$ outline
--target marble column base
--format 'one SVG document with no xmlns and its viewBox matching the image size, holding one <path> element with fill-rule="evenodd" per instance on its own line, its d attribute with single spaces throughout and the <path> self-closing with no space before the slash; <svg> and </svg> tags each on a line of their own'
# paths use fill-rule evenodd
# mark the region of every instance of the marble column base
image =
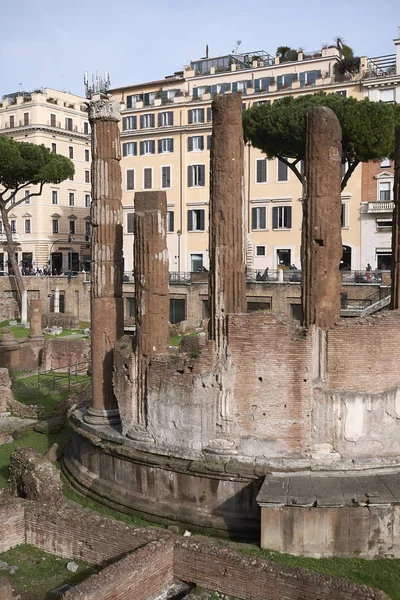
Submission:
<svg viewBox="0 0 400 600">
<path fill-rule="evenodd" d="M 91 407 L 88 410 L 86 415 L 84 415 L 83 420 L 88 423 L 95 425 L 101 426 L 112 425 L 116 425 L 120 424 L 120 415 L 118 409 L 106 409 L 108 410 L 95 409 Z"/>
<path fill-rule="evenodd" d="M 141 424 L 137 424 L 127 431 L 126 436 L 130 439 L 140 442 L 149 443 L 154 443 L 154 438 L 150 434 L 147 429 L 145 425 Z"/>
<path fill-rule="evenodd" d="M 223 455 L 233 455 L 237 454 L 236 446 L 234 441 L 230 439 L 226 438 L 215 438 L 209 442 L 208 446 L 204 448 L 204 451 L 210 454 Z"/>
</svg>

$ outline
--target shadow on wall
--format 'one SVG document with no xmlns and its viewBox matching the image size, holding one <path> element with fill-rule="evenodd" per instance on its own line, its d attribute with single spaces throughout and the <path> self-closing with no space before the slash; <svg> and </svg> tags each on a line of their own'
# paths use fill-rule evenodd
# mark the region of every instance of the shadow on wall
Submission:
<svg viewBox="0 0 400 600">
<path fill-rule="evenodd" d="M 255 541 L 259 543 L 261 527 L 261 510 L 256 501 L 257 496 L 265 477 L 261 477 L 256 480 L 247 484 L 238 492 L 212 510 L 210 514 L 224 521 L 229 538 L 233 540 L 238 540 Z M 238 527 L 238 515 L 241 515 L 240 522 L 240 530 Z M 220 480 L 215 480 L 217 487 Z"/>
</svg>

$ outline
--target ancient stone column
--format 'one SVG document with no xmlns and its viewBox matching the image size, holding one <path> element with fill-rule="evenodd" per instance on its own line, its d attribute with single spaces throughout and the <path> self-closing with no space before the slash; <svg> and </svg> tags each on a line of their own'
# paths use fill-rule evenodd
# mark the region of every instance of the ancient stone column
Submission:
<svg viewBox="0 0 400 600">
<path fill-rule="evenodd" d="M 394 195 L 393 227 L 392 230 L 392 251 L 391 296 L 391 302 L 390 307 L 392 310 L 400 308 L 400 126 L 397 125 L 395 137 L 396 142 L 395 159 Z"/>
<path fill-rule="evenodd" d="M 136 416 L 137 422 L 127 434 L 131 438 L 141 440 L 149 440 L 147 429 L 147 393 L 146 376 L 149 363 L 155 355 L 168 352 L 169 342 L 169 270 L 166 229 L 167 201 L 165 192 L 159 191 L 152 192 L 141 192 L 135 194 L 134 241 L 134 264 L 136 319 Z"/>
<path fill-rule="evenodd" d="M 56 287 L 54 295 L 54 311 L 55 313 L 59 313 L 60 311 L 59 307 L 60 301 L 60 291 L 59 287 Z"/>
<path fill-rule="evenodd" d="M 88 422 L 102 425 L 119 423 L 119 413 L 113 389 L 113 354 L 115 343 L 123 335 L 124 323 L 122 289 L 123 265 L 122 247 L 123 234 L 122 207 L 121 200 L 122 192 L 120 158 L 120 141 L 118 125 L 120 118 L 120 104 L 105 97 L 95 96 L 89 104 L 89 119 L 92 130 L 92 197 L 91 214 L 92 236 L 91 249 L 92 255 L 91 294 L 91 345 L 92 367 L 92 406 L 84 419 Z"/>
<path fill-rule="evenodd" d="M 42 301 L 39 299 L 31 299 L 29 309 L 30 307 L 30 329 L 29 338 L 34 339 L 40 339 L 44 337 L 42 331 Z"/>
<path fill-rule="evenodd" d="M 24 289 L 23 291 L 22 289 L 21 302 L 21 324 L 23 325 L 27 324 L 28 318 L 28 293 L 26 289 Z"/>
<path fill-rule="evenodd" d="M 308 328 L 314 325 L 324 330 L 333 326 L 340 316 L 340 296 L 342 284 L 339 266 L 342 255 L 341 222 L 341 130 L 337 116 L 327 107 L 313 107 L 307 111 L 306 134 L 306 177 L 303 207 L 302 242 L 302 268 L 303 272 L 302 287 L 303 325 Z"/>
<path fill-rule="evenodd" d="M 243 161 L 244 147 L 242 123 L 242 101 L 240 95 L 217 95 L 212 104 L 212 114 L 213 130 L 211 142 L 210 183 L 210 213 L 209 236 L 210 262 L 209 292 L 210 306 L 210 319 L 209 328 L 210 338 L 215 340 L 217 348 L 222 350 L 225 344 L 225 318 L 227 314 L 246 312 L 246 293 L 245 272 L 246 262 L 244 228 L 245 218 L 243 196 Z"/>
</svg>

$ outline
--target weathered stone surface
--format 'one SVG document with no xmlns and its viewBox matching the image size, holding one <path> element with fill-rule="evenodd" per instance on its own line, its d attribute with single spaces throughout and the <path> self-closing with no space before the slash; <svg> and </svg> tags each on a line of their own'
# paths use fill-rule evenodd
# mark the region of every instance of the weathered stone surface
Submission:
<svg viewBox="0 0 400 600">
<path fill-rule="evenodd" d="M 308 328 L 314 325 L 323 329 L 327 329 L 333 326 L 340 316 L 340 294 L 342 286 L 339 265 L 342 255 L 341 224 L 341 161 L 342 157 L 341 138 L 341 130 L 337 116 L 327 107 L 313 107 L 307 111 L 306 172 L 305 195 L 303 205 L 302 246 L 302 300 L 304 320 L 304 326 Z"/>
<path fill-rule="evenodd" d="M 4 368 L 0 368 L 0 413 L 6 412 L 10 402 L 12 399 L 11 384 L 11 380 L 9 377 L 8 369 Z"/>
<path fill-rule="evenodd" d="M 92 242 L 91 318 L 92 334 L 92 406 L 87 416 L 88 421 L 96 423 L 119 422 L 118 409 L 112 382 L 114 345 L 123 334 L 123 307 L 122 290 L 123 262 L 122 251 L 123 219 L 121 199 L 122 193 L 120 159 L 120 144 L 118 122 L 118 111 L 114 109 L 116 103 L 104 98 L 96 101 L 102 110 L 95 109 L 94 103 L 90 111 L 90 121 L 92 129 L 92 202 L 91 208 Z"/>
<path fill-rule="evenodd" d="M 225 318 L 227 314 L 246 312 L 245 261 L 243 185 L 243 157 L 242 100 L 240 95 L 217 95 L 212 104 L 212 113 L 213 131 L 211 143 L 210 200 L 209 246 L 210 250 L 210 280 L 209 293 L 211 314 L 209 328 L 211 338 L 217 340 L 217 345 L 224 345 L 221 336 L 225 336 Z"/>
<path fill-rule="evenodd" d="M 46 458 L 52 462 L 56 462 L 61 457 L 63 453 L 63 449 L 62 448 L 58 443 L 54 443 L 45 454 L 45 458 Z"/>
<path fill-rule="evenodd" d="M 400 308 L 400 126 L 396 126 L 396 142 L 395 165 L 394 194 L 394 203 L 392 235 L 392 261 L 391 294 L 391 302 L 390 306 L 391 310 Z"/>
<path fill-rule="evenodd" d="M 44 503 L 49 502 L 54 504 L 62 501 L 62 486 L 59 470 L 46 458 L 40 455 L 31 448 L 22 448 L 14 451 L 10 457 L 9 470 L 9 482 L 11 491 L 14 495 Z"/>
<path fill-rule="evenodd" d="M 39 299 L 31 299 L 29 304 L 30 318 L 30 330 L 29 337 L 34 339 L 38 339 L 43 338 L 42 327 L 42 301 Z"/>
<path fill-rule="evenodd" d="M 65 424 L 65 421 L 63 417 L 56 417 L 41 421 L 40 421 L 34 425 L 34 429 L 36 432 L 46 434 L 46 435 L 59 433 L 63 428 Z"/>
<path fill-rule="evenodd" d="M 0 600 L 12 600 L 13 596 L 11 583 L 4 577 L 0 577 Z"/>
</svg>

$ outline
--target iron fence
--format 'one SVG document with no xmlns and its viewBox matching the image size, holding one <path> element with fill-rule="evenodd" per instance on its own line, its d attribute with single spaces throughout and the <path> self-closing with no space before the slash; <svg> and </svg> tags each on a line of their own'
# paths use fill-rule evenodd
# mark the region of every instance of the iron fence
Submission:
<svg viewBox="0 0 400 600">
<path fill-rule="evenodd" d="M 52 389 L 54 392 L 57 389 L 64 390 L 68 389 L 70 391 L 72 387 L 91 382 L 91 363 L 88 361 L 81 362 L 53 369 L 42 371 L 38 368 L 37 377 L 37 384 L 39 392 L 41 388 Z"/>
</svg>

